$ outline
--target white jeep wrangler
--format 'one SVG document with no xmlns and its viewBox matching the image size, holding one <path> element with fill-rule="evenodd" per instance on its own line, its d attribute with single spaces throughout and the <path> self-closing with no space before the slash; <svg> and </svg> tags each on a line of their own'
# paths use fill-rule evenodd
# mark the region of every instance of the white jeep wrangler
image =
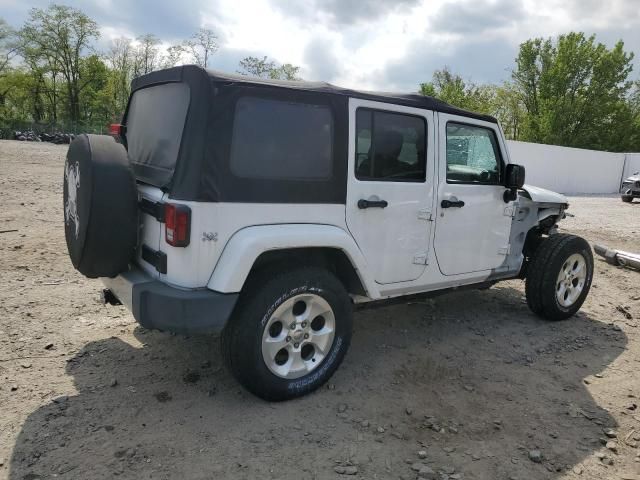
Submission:
<svg viewBox="0 0 640 480">
<path fill-rule="evenodd" d="M 579 237 L 556 233 L 568 203 L 564 196 L 524 184 L 524 167 L 511 163 L 500 126 L 494 118 L 458 109 L 430 97 L 353 91 L 319 83 L 260 80 L 184 66 L 150 73 L 133 81 L 131 98 L 119 132 L 121 144 L 106 136 L 80 135 L 70 146 L 65 167 L 64 200 L 67 245 L 73 265 L 87 277 L 104 277 L 106 301 L 124 303 L 143 327 L 178 332 L 220 332 L 225 359 L 236 378 L 253 393 L 268 400 L 284 400 L 305 394 L 323 385 L 341 363 L 350 343 L 353 306 L 466 286 L 486 287 L 503 279 L 526 278 L 526 298 L 532 312 L 554 321 L 572 316 L 584 302 L 592 281 L 593 259 L 589 244 Z"/>
</svg>

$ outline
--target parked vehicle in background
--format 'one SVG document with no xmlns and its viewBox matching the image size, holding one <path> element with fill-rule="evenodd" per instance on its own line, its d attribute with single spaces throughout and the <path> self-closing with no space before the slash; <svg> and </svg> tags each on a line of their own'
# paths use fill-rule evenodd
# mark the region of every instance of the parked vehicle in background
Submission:
<svg viewBox="0 0 640 480">
<path fill-rule="evenodd" d="M 494 117 L 464 111 L 427 96 L 362 92 L 320 83 L 261 80 L 184 66 L 151 73 L 136 79 L 120 131 L 121 145 L 108 136 L 81 135 L 71 144 L 64 170 L 65 233 L 73 266 L 88 277 L 103 277 L 106 301 L 124 303 L 143 327 L 179 332 L 220 332 L 225 359 L 236 378 L 253 393 L 268 400 L 283 400 L 309 393 L 324 383 L 341 363 L 351 340 L 352 306 L 463 287 L 486 287 L 505 279 L 526 278 L 526 299 L 532 312 L 554 321 L 571 317 L 583 304 L 593 279 L 593 257 L 588 243 L 581 238 L 556 232 L 568 206 L 565 196 L 524 184 L 525 168 L 511 162 L 501 128 Z"/>
<path fill-rule="evenodd" d="M 640 198 L 640 172 L 636 172 L 631 176 L 627 177 L 623 182 L 620 192 L 622 201 L 628 203 L 632 202 L 634 198 Z"/>
</svg>

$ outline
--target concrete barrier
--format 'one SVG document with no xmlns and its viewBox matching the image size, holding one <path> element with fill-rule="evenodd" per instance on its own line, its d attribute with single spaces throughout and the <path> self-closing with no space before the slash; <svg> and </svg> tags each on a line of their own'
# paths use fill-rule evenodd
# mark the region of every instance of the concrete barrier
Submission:
<svg viewBox="0 0 640 480">
<path fill-rule="evenodd" d="M 625 166 L 624 165 L 623 179 L 637 172 L 640 172 L 640 153 L 631 153 L 627 154 L 626 153 Z"/>
<path fill-rule="evenodd" d="M 569 194 L 606 194 L 617 193 L 620 187 L 622 178 L 640 169 L 640 154 L 634 154 L 614 153 L 515 141 L 507 141 L 511 161 L 526 166 L 526 183 L 562 193 Z"/>
</svg>

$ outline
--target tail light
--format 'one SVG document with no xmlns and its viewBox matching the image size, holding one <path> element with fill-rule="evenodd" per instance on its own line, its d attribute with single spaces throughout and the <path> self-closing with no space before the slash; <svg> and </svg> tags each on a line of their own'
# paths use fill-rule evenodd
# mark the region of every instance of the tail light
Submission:
<svg viewBox="0 0 640 480">
<path fill-rule="evenodd" d="M 121 129 L 122 125 L 120 124 L 111 124 L 109 127 L 109 134 L 115 137 L 120 137 L 121 133 Z"/>
<path fill-rule="evenodd" d="M 176 247 L 185 247 L 189 245 L 190 241 L 190 234 L 191 212 L 190 208 L 184 205 L 167 203 L 165 206 L 165 239 L 167 244 Z"/>
</svg>

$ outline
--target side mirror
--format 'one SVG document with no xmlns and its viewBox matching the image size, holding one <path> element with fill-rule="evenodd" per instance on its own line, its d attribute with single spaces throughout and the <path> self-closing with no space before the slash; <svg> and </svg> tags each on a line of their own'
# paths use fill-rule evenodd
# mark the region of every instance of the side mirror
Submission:
<svg viewBox="0 0 640 480">
<path fill-rule="evenodd" d="M 525 167 L 521 165 L 513 164 L 508 164 L 506 167 L 505 183 L 505 187 L 511 189 L 517 189 L 522 188 L 525 182 Z"/>
<path fill-rule="evenodd" d="M 503 197 L 506 204 L 517 199 L 517 190 L 523 186 L 525 182 L 525 166 L 514 164 L 507 164 L 505 172 L 505 179 L 504 186 L 509 190 L 506 190 Z"/>
</svg>

